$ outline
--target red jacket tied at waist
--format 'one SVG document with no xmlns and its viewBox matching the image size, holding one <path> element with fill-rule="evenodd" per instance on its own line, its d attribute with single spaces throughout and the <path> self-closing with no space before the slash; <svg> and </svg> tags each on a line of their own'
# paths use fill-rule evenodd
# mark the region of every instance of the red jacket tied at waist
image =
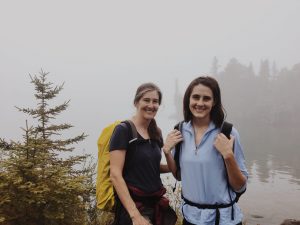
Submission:
<svg viewBox="0 0 300 225">
<path fill-rule="evenodd" d="M 133 199 L 136 205 L 140 212 L 144 208 L 146 204 L 152 203 L 154 210 L 154 216 L 155 224 L 153 225 L 163 225 L 162 223 L 164 215 L 169 206 L 169 201 L 166 197 L 162 196 L 166 193 L 166 189 L 162 186 L 158 191 L 151 193 L 146 193 L 139 189 L 135 187 L 128 185 L 127 185 Z"/>
</svg>

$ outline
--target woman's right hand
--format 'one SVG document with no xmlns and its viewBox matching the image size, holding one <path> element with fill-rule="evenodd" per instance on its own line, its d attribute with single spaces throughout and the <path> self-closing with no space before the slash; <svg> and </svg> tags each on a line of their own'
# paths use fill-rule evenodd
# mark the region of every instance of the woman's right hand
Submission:
<svg viewBox="0 0 300 225">
<path fill-rule="evenodd" d="M 174 129 L 174 130 L 170 132 L 167 136 L 166 140 L 165 140 L 163 148 L 162 148 L 165 154 L 169 154 L 171 150 L 172 149 L 176 146 L 175 145 L 183 140 L 183 138 L 181 134 L 181 132 L 176 129 Z"/>
<path fill-rule="evenodd" d="M 145 218 L 139 213 L 137 214 L 133 217 L 131 218 L 132 220 L 132 224 L 135 225 L 152 225 L 152 223 Z"/>
</svg>

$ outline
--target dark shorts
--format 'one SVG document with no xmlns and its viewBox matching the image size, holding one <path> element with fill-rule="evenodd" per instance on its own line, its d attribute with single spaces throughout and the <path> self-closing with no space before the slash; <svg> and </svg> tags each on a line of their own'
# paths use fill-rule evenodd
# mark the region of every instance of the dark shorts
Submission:
<svg viewBox="0 0 300 225">
<path fill-rule="evenodd" d="M 132 225 L 132 221 L 126 209 L 125 209 L 121 204 L 117 210 L 119 210 L 118 213 L 115 214 L 115 220 L 113 224 L 116 225 Z M 151 223 L 153 224 L 154 216 L 154 210 L 155 209 L 146 207 L 143 209 L 144 210 L 140 212 L 143 217 Z"/>
</svg>

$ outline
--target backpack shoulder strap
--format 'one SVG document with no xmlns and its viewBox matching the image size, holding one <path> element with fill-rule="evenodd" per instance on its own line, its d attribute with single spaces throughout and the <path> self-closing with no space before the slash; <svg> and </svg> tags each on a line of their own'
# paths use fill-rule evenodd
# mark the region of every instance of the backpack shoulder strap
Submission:
<svg viewBox="0 0 300 225">
<path fill-rule="evenodd" d="M 224 121 L 221 128 L 221 132 L 228 138 L 230 138 L 230 134 L 232 130 L 233 124 L 230 123 L 226 121 Z M 241 192 L 237 192 L 233 191 L 236 193 L 236 199 L 233 201 L 238 202 L 239 199 L 242 194 L 245 193 L 246 189 Z M 229 186 L 229 181 L 227 171 L 226 173 L 228 186 Z M 225 160 L 224 163 L 224 164 L 226 168 Z M 234 145 L 233 147 L 233 153 L 234 151 Z"/>
<path fill-rule="evenodd" d="M 129 123 L 131 128 L 132 134 L 132 140 L 130 140 L 130 143 L 136 140 L 137 140 L 138 136 L 138 134 L 136 128 L 134 124 L 131 120 L 128 120 Z"/>
<path fill-rule="evenodd" d="M 131 163 L 134 158 L 135 153 L 137 150 L 137 144 L 136 142 L 138 138 L 138 134 L 135 126 L 131 120 L 125 120 L 121 122 L 120 125 L 124 127 L 128 130 L 129 134 L 129 138 L 128 145 L 132 145 L 132 143 L 135 147 L 132 150 L 134 151 L 128 151 L 125 158 L 125 162 L 128 162 L 128 165 L 131 165 Z"/>
<path fill-rule="evenodd" d="M 226 121 L 224 121 L 221 127 L 221 133 L 222 133 L 229 139 L 230 139 L 230 135 L 232 130 L 233 124 L 230 123 Z"/>
<path fill-rule="evenodd" d="M 224 121 L 220 129 L 221 129 L 221 133 L 222 133 L 229 139 L 230 139 L 230 135 L 232 130 L 233 124 L 230 123 L 226 121 Z M 236 194 L 236 198 L 234 199 L 232 199 L 229 189 L 230 186 L 229 181 L 228 175 L 225 162 L 223 157 L 223 160 L 226 172 L 226 177 L 228 189 L 228 193 L 230 198 L 231 203 L 235 202 L 239 202 L 238 201 L 240 197 L 245 191 L 245 189 L 243 192 L 239 193 L 234 191 Z M 233 219 L 233 207 L 232 210 L 231 216 Z M 233 153 L 234 151 L 234 145 L 233 147 Z"/>
<path fill-rule="evenodd" d="M 181 180 L 180 173 L 180 166 L 179 159 L 181 148 L 181 143 L 183 142 L 179 142 L 179 143 L 175 145 L 175 151 L 174 158 L 176 165 L 176 178 L 177 180 Z M 182 126 L 184 121 L 182 121 L 178 123 L 174 126 L 174 129 L 176 129 L 180 131 L 181 133 L 182 131 Z"/>
<path fill-rule="evenodd" d="M 124 120 L 126 121 L 122 121 L 120 124 L 124 127 L 126 127 L 127 130 L 128 128 L 130 132 L 129 135 L 129 144 L 137 140 L 138 138 L 138 134 L 136 128 L 134 124 L 131 120 Z"/>
</svg>

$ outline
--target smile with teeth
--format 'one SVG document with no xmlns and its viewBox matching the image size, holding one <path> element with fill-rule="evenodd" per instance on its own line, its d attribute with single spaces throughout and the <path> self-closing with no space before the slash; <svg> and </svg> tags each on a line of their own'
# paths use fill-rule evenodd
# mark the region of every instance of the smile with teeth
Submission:
<svg viewBox="0 0 300 225">
<path fill-rule="evenodd" d="M 151 112 L 152 113 L 156 111 L 155 109 L 146 108 L 145 111 L 147 112 Z"/>
<path fill-rule="evenodd" d="M 195 106 L 194 108 L 196 112 L 202 112 L 206 110 L 206 107 L 199 107 Z"/>
</svg>

